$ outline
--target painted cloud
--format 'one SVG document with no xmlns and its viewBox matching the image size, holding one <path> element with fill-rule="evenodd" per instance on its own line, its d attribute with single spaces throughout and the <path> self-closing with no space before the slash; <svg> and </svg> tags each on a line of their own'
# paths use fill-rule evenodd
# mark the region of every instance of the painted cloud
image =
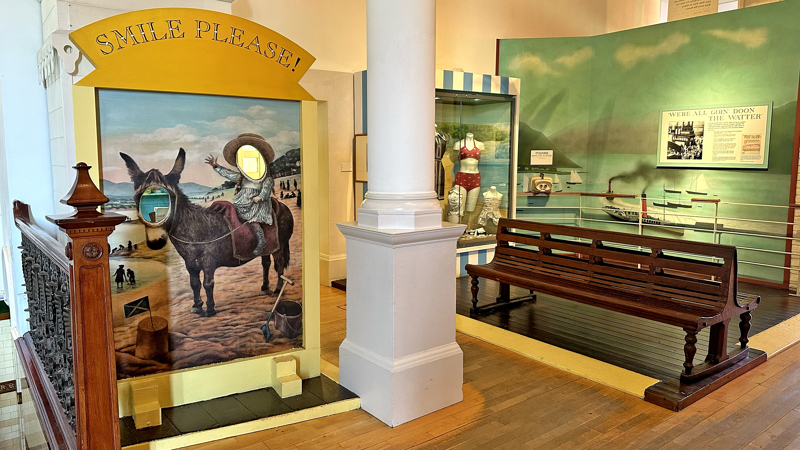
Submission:
<svg viewBox="0 0 800 450">
<path fill-rule="evenodd" d="M 691 39 L 688 35 L 681 33 L 674 33 L 655 45 L 636 45 L 628 44 L 621 46 L 615 55 L 616 60 L 625 68 L 630 68 L 634 66 L 639 62 L 643 60 L 653 60 L 660 56 L 674 53 L 681 47 L 689 43 Z"/>
<path fill-rule="evenodd" d="M 748 48 L 756 48 L 765 44 L 768 39 L 768 30 L 765 28 L 760 28 L 752 29 L 740 28 L 737 30 L 714 29 L 705 31 L 705 33 L 721 39 L 729 40 L 735 43 L 741 44 Z"/>
<path fill-rule="evenodd" d="M 594 55 L 594 51 L 590 46 L 586 46 L 568 54 L 556 58 L 553 63 L 549 63 L 539 56 L 529 53 L 524 53 L 512 59 L 508 66 L 513 70 L 527 70 L 538 75 L 556 75 L 560 74 L 559 70 L 553 67 L 554 64 L 570 69 L 591 59 Z"/>
<path fill-rule="evenodd" d="M 571 68 L 589 60 L 594 56 L 594 51 L 589 45 L 578 50 L 573 53 L 566 55 L 560 57 L 555 60 L 556 63 L 566 66 L 567 68 Z"/>
<path fill-rule="evenodd" d="M 558 72 L 551 67 L 549 63 L 545 62 L 540 56 L 527 53 L 523 53 L 512 60 L 509 65 L 512 70 L 528 70 L 536 74 L 542 75 L 547 74 L 557 74 Z"/>
</svg>

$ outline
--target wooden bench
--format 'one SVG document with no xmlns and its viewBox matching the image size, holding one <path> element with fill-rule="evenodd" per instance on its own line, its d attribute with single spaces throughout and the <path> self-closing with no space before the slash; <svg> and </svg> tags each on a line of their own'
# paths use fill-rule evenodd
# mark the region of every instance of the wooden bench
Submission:
<svg viewBox="0 0 800 450">
<path fill-rule="evenodd" d="M 509 286 L 512 285 L 538 292 L 680 327 L 686 332 L 684 349 L 685 359 L 681 381 L 687 382 L 695 381 L 731 366 L 746 356 L 751 314 L 760 301 L 760 296 L 737 292 L 737 260 L 735 247 L 695 242 L 517 220 L 501 219 L 497 230 L 498 245 L 493 260 L 485 265 L 466 265 L 466 271 L 471 276 L 472 312 L 478 313 L 533 300 L 527 297 L 516 301 L 509 298 Z M 500 283 L 500 296 L 495 304 L 477 307 L 480 276 Z M 710 326 L 709 351 L 704 363 L 697 366 L 693 365 L 698 331 Z M 740 319 L 740 348 L 729 355 L 727 347 L 728 326 L 731 318 L 738 315 Z"/>
</svg>

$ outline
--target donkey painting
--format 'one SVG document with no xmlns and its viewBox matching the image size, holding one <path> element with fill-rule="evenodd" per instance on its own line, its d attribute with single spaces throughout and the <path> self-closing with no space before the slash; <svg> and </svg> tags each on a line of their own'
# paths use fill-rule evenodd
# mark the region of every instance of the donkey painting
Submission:
<svg viewBox="0 0 800 450">
<path fill-rule="evenodd" d="M 148 187 L 157 186 L 167 192 L 170 204 L 169 213 L 159 221 L 144 220 L 147 247 L 156 250 L 163 248 L 170 237 L 174 247 L 185 263 L 194 297 L 191 312 L 212 317 L 216 312 L 213 292 L 215 272 L 219 267 L 238 267 L 257 257 L 253 256 L 246 260 L 235 256 L 232 233 L 222 214 L 192 203 L 179 187 L 179 181 L 185 165 L 185 151 L 181 148 L 170 172 L 165 175 L 155 168 L 144 173 L 129 155 L 120 153 L 134 186 L 134 201 L 139 212 L 141 196 Z M 269 271 L 271 264 L 270 256 L 260 256 L 263 272 L 262 293 L 273 296 L 279 291 L 284 283 L 282 276 L 290 260 L 289 241 L 293 233 L 294 221 L 291 211 L 284 203 L 276 202 L 278 206 L 275 211 L 279 236 L 278 249 L 271 254 L 278 280 L 275 291 L 269 290 Z M 200 292 L 201 284 L 200 271 L 204 273 L 202 284 L 206 294 L 206 309 L 204 314 Z"/>
</svg>

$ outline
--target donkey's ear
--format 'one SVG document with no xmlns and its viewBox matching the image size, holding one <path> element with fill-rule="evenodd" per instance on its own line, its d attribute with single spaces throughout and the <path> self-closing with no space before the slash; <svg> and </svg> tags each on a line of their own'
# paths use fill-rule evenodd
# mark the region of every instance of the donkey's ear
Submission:
<svg viewBox="0 0 800 450">
<path fill-rule="evenodd" d="M 172 169 L 166 177 L 169 182 L 177 185 L 180 179 L 181 174 L 184 169 L 185 165 L 185 150 L 181 147 Z"/>
<path fill-rule="evenodd" d="M 127 170 L 132 182 L 137 186 L 143 181 L 144 174 L 141 170 L 137 164 L 130 156 L 126 154 L 121 152 L 120 155 L 126 164 Z"/>
</svg>

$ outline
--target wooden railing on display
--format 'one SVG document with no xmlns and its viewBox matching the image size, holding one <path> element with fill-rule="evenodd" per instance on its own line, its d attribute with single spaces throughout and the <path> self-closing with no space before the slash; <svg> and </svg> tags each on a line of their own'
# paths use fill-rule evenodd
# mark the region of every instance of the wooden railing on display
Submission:
<svg viewBox="0 0 800 450">
<path fill-rule="evenodd" d="M 67 234 L 66 248 L 34 223 L 29 205 L 19 201 L 14 202 L 15 223 L 22 235 L 22 261 L 29 306 L 28 311 L 31 330 L 16 340 L 16 346 L 44 432 L 51 449 L 107 450 L 120 448 L 117 383 L 111 308 L 111 292 L 107 238 L 126 217 L 119 214 L 98 212 L 97 207 L 109 202 L 91 180 L 86 163 L 75 165 L 77 176 L 73 188 L 61 202 L 77 209 L 71 214 L 46 217 Z"/>
</svg>

